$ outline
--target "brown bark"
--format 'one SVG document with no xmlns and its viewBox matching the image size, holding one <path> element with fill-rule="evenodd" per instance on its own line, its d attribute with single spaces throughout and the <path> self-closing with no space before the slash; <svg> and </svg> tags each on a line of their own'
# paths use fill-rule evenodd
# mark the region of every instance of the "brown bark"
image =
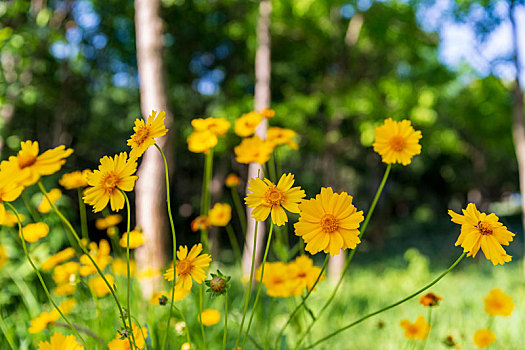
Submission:
<svg viewBox="0 0 525 350">
<path fill-rule="evenodd" d="M 269 30 L 272 7 L 270 0 L 262 0 L 259 5 L 259 16 L 256 33 L 258 44 L 255 59 L 255 76 L 256 80 L 254 102 L 254 109 L 258 111 L 270 106 L 270 88 L 271 60 L 270 56 L 271 50 L 271 39 Z M 249 275 L 251 266 L 255 228 L 255 222 L 251 217 L 251 208 L 247 207 L 247 214 L 248 222 L 246 236 L 246 242 L 244 246 L 242 268 L 244 275 Z M 265 230 L 264 223 L 259 222 L 258 226 L 255 261 L 260 261 L 265 237 Z M 248 173 L 248 178 L 257 177 L 259 171 L 263 171 L 258 163 L 250 163 Z M 266 135 L 267 125 L 267 121 L 263 120 L 257 128 L 256 135 L 264 139 Z"/>
<path fill-rule="evenodd" d="M 136 217 L 137 225 L 141 227 L 146 237 L 146 245 L 136 250 L 136 260 L 141 269 L 161 269 L 166 263 L 167 258 L 165 248 L 169 231 L 167 220 L 165 175 L 162 157 L 154 147 L 150 147 L 144 155 L 138 172 L 139 178 L 136 185 L 135 192 Z M 163 61 L 162 20 L 158 14 L 160 6 L 159 0 L 135 0 L 135 20 L 138 69 L 140 80 L 140 89 L 141 109 L 145 118 L 150 115 L 153 110 L 166 112 L 166 126 L 169 128 L 173 120 L 173 116 L 168 108 L 166 91 L 163 70 Z M 150 297 L 160 280 L 155 279 L 141 283 L 144 296 Z M 166 154 L 168 161 L 171 159 L 168 135 L 158 139 L 157 143 Z"/>
</svg>

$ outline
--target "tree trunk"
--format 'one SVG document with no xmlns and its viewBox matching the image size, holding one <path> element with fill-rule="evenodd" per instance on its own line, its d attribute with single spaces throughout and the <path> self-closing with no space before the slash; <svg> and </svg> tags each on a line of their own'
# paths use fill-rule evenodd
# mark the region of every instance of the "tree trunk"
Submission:
<svg viewBox="0 0 525 350">
<path fill-rule="evenodd" d="M 256 80 L 254 102 L 254 109 L 258 111 L 270 106 L 270 89 L 271 59 L 270 57 L 271 49 L 270 45 L 271 41 L 269 28 L 270 24 L 270 18 L 272 7 L 270 0 L 261 0 L 259 7 L 259 16 L 256 35 L 258 44 L 255 59 L 255 76 Z M 244 246 L 242 266 L 243 275 L 249 275 L 251 266 L 254 236 L 255 230 L 255 222 L 251 217 L 251 208 L 246 207 L 248 222 L 246 236 L 246 242 Z M 265 229 L 264 225 L 261 221 L 258 226 L 255 261 L 260 261 L 265 235 Z M 256 163 L 249 164 L 248 179 L 257 177 L 259 171 L 262 171 L 261 166 Z M 257 128 L 256 135 L 264 139 L 266 135 L 267 125 L 267 121 L 265 118 Z"/>
<path fill-rule="evenodd" d="M 145 245 L 136 250 L 137 265 L 144 269 L 160 270 L 166 263 L 166 252 L 164 248 L 169 234 L 167 219 L 165 177 L 164 167 L 161 155 L 154 147 L 150 147 L 144 154 L 138 173 L 139 178 L 137 182 L 135 191 L 136 219 L 137 225 L 141 227 L 146 237 Z M 159 0 L 135 0 L 135 19 L 137 56 L 140 85 L 141 110 L 145 118 L 150 115 L 153 110 L 167 112 L 165 121 L 168 128 L 172 125 L 173 117 L 168 108 L 166 91 L 163 70 L 163 56 L 162 21 L 158 14 L 160 5 Z M 151 280 L 145 280 L 142 284 L 142 289 L 145 296 L 149 298 L 155 290 L 160 281 L 158 277 Z M 167 155 L 167 159 L 171 160 L 170 144 L 168 135 L 173 135 L 173 130 L 167 135 L 158 139 L 157 143 Z"/>
</svg>

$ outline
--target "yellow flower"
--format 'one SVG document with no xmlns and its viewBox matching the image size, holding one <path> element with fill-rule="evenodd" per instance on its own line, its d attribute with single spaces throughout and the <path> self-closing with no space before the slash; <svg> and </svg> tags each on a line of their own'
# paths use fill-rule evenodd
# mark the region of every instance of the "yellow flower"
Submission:
<svg viewBox="0 0 525 350">
<path fill-rule="evenodd" d="M 39 145 L 37 141 L 25 141 L 21 143 L 21 149 L 16 156 L 11 156 L 8 161 L 3 161 L 0 165 L 0 169 L 9 173 L 15 173 L 18 183 L 24 186 L 29 186 L 37 182 L 41 176 L 53 174 L 60 170 L 60 169 L 65 162 L 65 158 L 69 157 L 73 153 L 73 149 L 66 149 L 64 145 L 46 151 L 39 156 Z"/>
<path fill-rule="evenodd" d="M 274 110 L 267 107 L 260 111 L 259 112 L 264 118 L 269 119 L 273 118 L 275 116 L 275 112 Z"/>
<path fill-rule="evenodd" d="M 59 264 L 70 259 L 75 256 L 75 250 L 71 247 L 69 247 L 53 255 L 42 263 L 41 267 L 44 272 L 48 272 L 49 271 L 58 264 Z"/>
<path fill-rule="evenodd" d="M 12 227 L 18 224 L 18 220 L 15 214 L 11 213 L 10 211 L 6 211 L 4 206 L 1 202 L 0 204 L 0 225 Z M 21 222 L 22 222 L 26 219 L 25 218 L 23 214 L 18 214 L 18 216 Z M 5 213 L 2 215 L 1 213 Z"/>
<path fill-rule="evenodd" d="M 57 321 L 61 317 L 59 313 L 55 308 L 50 312 L 42 312 L 39 316 L 35 318 L 30 321 L 31 326 L 29 327 L 28 331 L 30 334 L 34 334 L 38 333 L 42 331 L 46 328 L 48 324 Z M 59 305 L 60 310 L 65 314 L 69 314 L 77 303 L 74 299 L 67 299 Z"/>
<path fill-rule="evenodd" d="M 231 218 L 231 205 L 224 203 L 216 203 L 213 208 L 210 209 L 208 215 L 211 225 L 216 226 L 226 226 L 230 222 Z"/>
<path fill-rule="evenodd" d="M 0 245 L 0 269 L 4 266 L 6 265 L 9 260 L 9 256 L 6 249 L 4 245 Z"/>
<path fill-rule="evenodd" d="M 75 336 L 71 335 L 66 336 L 56 331 L 50 338 L 50 342 L 46 341 L 45 342 L 41 341 L 38 345 L 38 350 L 84 350 L 84 347 L 77 342 Z"/>
<path fill-rule="evenodd" d="M 420 299 L 420 303 L 424 306 L 430 307 L 437 306 L 440 300 L 441 301 L 442 299 L 443 298 L 431 292 L 429 292 L 421 297 Z"/>
<path fill-rule="evenodd" d="M 22 234 L 24 239 L 28 242 L 35 242 L 39 239 L 47 236 L 49 232 L 49 226 L 46 224 L 42 222 L 38 222 L 36 223 L 32 223 L 27 225 L 22 228 Z"/>
<path fill-rule="evenodd" d="M 496 337 L 494 333 L 489 329 L 479 329 L 474 333 L 473 340 L 475 345 L 479 348 L 485 348 L 492 344 L 496 341 Z"/>
<path fill-rule="evenodd" d="M 7 163 L 4 160 L 0 165 L 0 202 L 10 202 L 15 200 L 19 197 L 25 187 L 19 184 L 20 175 L 17 169 L 3 169 Z M 5 210 L 3 203 L 1 205 L 0 218 L 4 216 Z"/>
<path fill-rule="evenodd" d="M 159 291 L 161 292 L 156 292 L 152 295 L 150 300 L 153 305 L 160 305 L 159 299 L 163 296 L 169 299 L 170 298 L 170 294 L 168 292 L 164 291 Z"/>
<path fill-rule="evenodd" d="M 180 246 L 177 255 L 178 260 L 176 263 L 176 271 L 177 279 L 176 286 L 179 286 L 187 290 L 191 290 L 192 284 L 192 278 L 196 283 L 201 284 L 206 278 L 205 270 L 209 265 L 211 261 L 211 256 L 208 254 L 203 254 L 199 255 L 202 251 L 202 244 L 200 243 L 193 246 L 188 254 L 188 246 Z M 169 281 L 172 281 L 174 277 L 173 267 L 167 270 L 163 277 Z"/>
<path fill-rule="evenodd" d="M 120 258 L 115 258 L 112 263 L 111 270 L 113 274 L 123 276 L 127 276 L 127 264 L 125 260 Z M 134 260 L 130 260 L 129 265 L 130 263 L 130 274 L 132 277 L 135 273 L 136 269 L 136 263 Z"/>
<path fill-rule="evenodd" d="M 273 151 L 273 147 L 268 143 L 257 136 L 252 137 L 243 139 L 240 145 L 234 147 L 234 151 L 236 155 L 236 161 L 240 163 L 248 164 L 252 162 L 262 164 L 266 163 L 270 159 L 270 155 Z"/>
<path fill-rule="evenodd" d="M 220 322 L 220 316 L 221 318 L 220 312 L 214 309 L 206 309 L 202 311 L 203 312 L 199 315 L 198 319 L 203 325 L 208 326 L 214 325 Z"/>
<path fill-rule="evenodd" d="M 200 216 L 199 216 L 191 222 L 191 229 L 194 233 L 200 230 L 204 230 L 209 228 L 210 226 L 210 222 L 208 216 L 202 215 Z"/>
<path fill-rule="evenodd" d="M 471 256 L 475 257 L 481 247 L 486 258 L 496 265 L 511 261 L 511 256 L 507 255 L 505 251 L 501 245 L 508 245 L 513 239 L 514 234 L 509 231 L 499 222 L 499 218 L 493 213 L 488 215 L 484 213 L 479 212 L 474 203 L 469 203 L 466 210 L 462 210 L 463 215 L 454 212 L 451 210 L 447 211 L 451 217 L 451 221 L 461 225 L 461 232 L 455 244 L 456 246 L 461 245 L 465 252 L 468 252 L 467 257 Z"/>
<path fill-rule="evenodd" d="M 183 343 L 180 350 L 191 350 L 191 344 L 187 342 L 185 343 Z"/>
<path fill-rule="evenodd" d="M 408 320 L 404 319 L 400 321 L 400 325 L 404 330 L 404 336 L 409 339 L 413 339 L 424 340 L 427 336 L 429 332 L 431 327 L 425 320 L 423 316 L 419 316 L 416 321 L 412 323 Z"/>
<path fill-rule="evenodd" d="M 514 308 L 514 303 L 511 297 L 498 288 L 495 288 L 490 291 L 488 296 L 484 298 L 484 304 L 485 312 L 491 316 L 510 316 Z"/>
<path fill-rule="evenodd" d="M 111 292 L 109 288 L 100 275 L 92 278 L 88 281 L 88 285 L 97 297 L 103 297 Z M 105 277 L 108 282 L 112 287 L 114 284 L 114 280 L 113 276 L 109 274 L 105 274 Z"/>
<path fill-rule="evenodd" d="M 234 133 L 241 137 L 246 137 L 251 135 L 255 132 L 256 128 L 263 119 L 263 115 L 259 113 L 253 111 L 248 113 L 244 114 L 239 118 L 235 120 L 234 127 Z"/>
<path fill-rule="evenodd" d="M 127 145 L 131 147 L 130 158 L 140 158 L 148 148 L 156 143 L 154 139 L 165 135 L 168 131 L 165 126 L 165 111 L 160 112 L 158 115 L 156 110 L 152 110 L 151 114 L 148 118 L 146 123 L 143 119 L 136 119 L 135 121 L 133 129 L 135 133 L 127 141 Z"/>
<path fill-rule="evenodd" d="M 290 129 L 275 127 L 270 127 L 267 131 L 266 137 L 266 141 L 274 147 L 281 145 L 287 145 L 294 150 L 298 150 L 298 144 L 292 139 L 298 136 L 296 132 Z"/>
<path fill-rule="evenodd" d="M 341 250 L 350 249 L 354 249 L 357 244 L 361 242 L 359 238 L 359 225 L 364 219 L 362 210 L 358 212 L 352 202 L 353 197 L 344 192 L 338 194 L 333 192 L 332 188 L 321 188 L 321 193 L 314 198 L 306 200 L 299 204 L 300 214 L 299 221 L 294 225 L 295 229 L 295 234 L 302 237 L 307 244 L 305 250 L 313 254 L 323 251 L 333 256 L 339 254 Z"/>
<path fill-rule="evenodd" d="M 75 284 L 67 283 L 63 283 L 65 284 L 61 284 L 54 288 L 53 293 L 57 296 L 66 296 L 74 294 L 74 293 L 76 290 L 76 286 Z"/>
<path fill-rule="evenodd" d="M 195 131 L 190 134 L 187 139 L 188 147 L 189 151 L 196 153 L 207 153 L 209 150 L 217 145 L 218 141 L 217 135 L 208 130 L 202 131 Z"/>
<path fill-rule="evenodd" d="M 132 191 L 138 177 L 133 175 L 137 168 L 136 160 L 131 157 L 128 161 L 126 152 L 123 152 L 113 157 L 104 156 L 100 162 L 99 169 L 88 175 L 88 183 L 91 187 L 85 190 L 83 199 L 88 204 L 93 205 L 93 212 L 98 212 L 104 209 L 110 201 L 112 211 L 117 211 L 123 208 L 125 200 L 123 194 L 119 191 Z"/>
<path fill-rule="evenodd" d="M 375 141 L 373 145 L 374 151 L 380 154 L 383 162 L 388 164 L 399 163 L 403 165 L 407 165 L 411 163 L 411 160 L 414 155 L 420 154 L 421 150 L 421 146 L 418 142 L 422 137 L 421 132 L 414 130 L 409 120 L 404 120 L 397 122 L 389 118 L 384 123 L 382 126 L 376 128 L 375 133 Z"/>
<path fill-rule="evenodd" d="M 299 213 L 299 204 L 306 193 L 298 187 L 292 187 L 294 180 L 294 175 L 290 174 L 283 174 L 276 186 L 269 179 L 252 178 L 249 182 L 248 190 L 252 193 L 248 193 L 245 199 L 245 203 L 250 207 L 253 208 L 252 217 L 259 221 L 265 221 L 271 212 L 272 222 L 278 226 L 284 225 L 288 219 L 283 207 L 290 212 L 295 213 Z"/>
<path fill-rule="evenodd" d="M 214 118 L 210 117 L 205 119 L 201 118 L 192 119 L 191 124 L 196 132 L 203 131 L 208 131 L 214 134 L 219 137 L 224 137 L 232 124 L 224 118 Z"/>
<path fill-rule="evenodd" d="M 112 261 L 112 257 L 110 255 L 110 245 L 106 240 L 102 239 L 99 243 L 98 248 L 96 242 L 91 242 L 89 246 L 91 256 L 95 261 L 101 270 L 104 270 L 108 264 Z M 82 255 L 79 260 L 82 265 L 79 270 L 79 274 L 84 277 L 92 274 L 97 273 L 97 270 L 87 255 Z"/>
<path fill-rule="evenodd" d="M 75 276 L 79 269 L 79 264 L 76 262 L 69 262 L 55 267 L 52 278 L 56 284 L 61 284 L 69 282 L 75 280 Z"/>
<path fill-rule="evenodd" d="M 112 227 L 118 225 L 122 220 L 122 216 L 118 214 L 111 214 L 113 215 L 109 215 L 104 218 L 102 218 L 96 219 L 95 224 L 96 228 L 100 230 L 104 230 L 110 227 Z"/>
<path fill-rule="evenodd" d="M 59 179 L 59 184 L 68 190 L 79 188 L 87 187 L 88 185 L 87 177 L 92 171 L 88 169 L 81 171 L 76 171 L 69 173 L 63 174 L 60 180 Z"/>
<path fill-rule="evenodd" d="M 310 290 L 314 284 L 321 271 L 321 268 L 313 265 L 312 259 L 305 255 L 303 255 L 298 257 L 292 262 L 288 264 L 288 273 L 290 281 L 293 286 L 292 293 L 295 296 L 300 296 L 305 290 Z M 324 279 L 324 272 L 318 282 L 319 283 Z"/>
<path fill-rule="evenodd" d="M 146 327 L 140 327 L 136 324 L 132 322 L 132 330 L 136 345 L 139 349 L 143 349 L 145 346 L 145 340 L 148 336 L 148 331 Z M 109 350 L 130 350 L 130 343 L 128 339 L 121 339 L 120 340 L 121 336 L 118 332 L 115 337 L 108 345 Z"/>
<path fill-rule="evenodd" d="M 228 187 L 237 187 L 240 183 L 240 178 L 235 174 L 230 174 L 226 177 L 225 181 L 225 185 Z"/>
<path fill-rule="evenodd" d="M 262 282 L 266 288 L 266 292 L 268 296 L 285 298 L 291 296 L 293 292 L 297 289 L 294 283 L 292 283 L 290 276 L 290 270 L 289 265 L 281 262 L 266 262 L 264 274 Z M 261 268 L 260 266 L 256 272 L 256 280 L 260 282 Z"/>
<path fill-rule="evenodd" d="M 144 244 L 145 242 L 145 237 L 143 233 L 136 229 L 129 232 L 129 248 L 132 249 L 136 248 Z M 123 234 L 123 235 L 119 242 L 120 246 L 126 248 L 127 246 L 127 232 Z"/>
<path fill-rule="evenodd" d="M 42 199 L 42 201 L 38 207 L 39 208 L 37 208 L 40 213 L 48 213 L 51 209 L 51 205 L 49 201 L 50 200 L 52 204 L 56 204 L 54 203 L 62 196 L 62 192 L 57 188 L 53 188 L 48 192 L 48 196 L 49 200 L 44 196 Z"/>
</svg>

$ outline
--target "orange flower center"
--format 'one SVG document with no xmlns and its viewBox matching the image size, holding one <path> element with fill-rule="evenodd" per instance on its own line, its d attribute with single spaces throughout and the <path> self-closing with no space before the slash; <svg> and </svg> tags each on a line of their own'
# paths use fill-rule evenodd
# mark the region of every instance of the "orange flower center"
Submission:
<svg viewBox="0 0 525 350">
<path fill-rule="evenodd" d="M 182 259 L 184 260 L 179 261 L 177 265 L 177 271 L 176 271 L 178 275 L 185 275 L 190 274 L 192 266 L 191 261 L 190 261 L 187 259 Z"/>
<path fill-rule="evenodd" d="M 33 155 L 27 154 L 29 155 L 19 155 L 18 158 L 19 167 L 22 169 L 23 169 L 32 165 L 36 162 L 37 158 L 38 157 Z"/>
<path fill-rule="evenodd" d="M 321 219 L 320 224 L 324 232 L 329 233 L 331 233 L 337 230 L 339 226 L 338 227 L 337 219 L 331 214 L 325 214 Z"/>
<path fill-rule="evenodd" d="M 479 221 L 476 227 L 481 235 L 492 235 L 493 233 L 491 225 L 487 223 Z"/>
<path fill-rule="evenodd" d="M 107 189 L 114 189 L 119 181 L 119 176 L 113 172 L 109 172 L 103 177 L 101 182 L 103 187 L 104 187 Z"/>
<path fill-rule="evenodd" d="M 284 201 L 284 197 L 282 192 L 274 187 L 271 187 L 266 191 L 265 196 L 265 201 L 270 205 L 279 205 Z"/>
<path fill-rule="evenodd" d="M 390 139 L 389 144 L 392 149 L 397 152 L 401 152 L 405 147 L 406 146 L 406 142 L 404 138 L 401 136 L 395 136 Z"/>
<path fill-rule="evenodd" d="M 145 127 L 141 127 L 143 128 L 138 129 L 136 133 L 135 132 L 134 141 L 139 145 L 140 145 L 145 142 L 145 141 L 149 136 L 149 128 Z"/>
<path fill-rule="evenodd" d="M 305 278 L 307 277 L 307 273 L 305 272 L 301 272 L 297 274 L 297 277 L 300 278 Z"/>
</svg>

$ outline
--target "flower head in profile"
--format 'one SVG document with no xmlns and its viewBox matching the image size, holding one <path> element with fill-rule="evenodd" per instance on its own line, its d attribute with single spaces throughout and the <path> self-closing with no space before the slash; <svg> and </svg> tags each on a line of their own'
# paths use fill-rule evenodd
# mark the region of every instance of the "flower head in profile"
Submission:
<svg viewBox="0 0 525 350">
<path fill-rule="evenodd" d="M 79 188 L 88 187 L 87 177 L 92 171 L 88 169 L 81 171 L 76 171 L 69 173 L 63 174 L 58 183 L 63 187 L 68 190 Z"/>
<path fill-rule="evenodd" d="M 266 141 L 274 147 L 281 145 L 288 145 L 291 149 L 297 150 L 298 146 L 294 139 L 298 134 L 294 131 L 290 129 L 276 127 L 270 127 L 267 131 L 266 137 Z"/>
<path fill-rule="evenodd" d="M 206 309 L 201 312 L 198 317 L 198 321 L 202 323 L 205 326 L 211 326 L 216 324 L 219 323 L 221 317 L 220 312 L 214 309 Z"/>
<path fill-rule="evenodd" d="M 217 145 L 218 141 L 217 135 L 212 132 L 208 130 L 201 131 L 194 131 L 189 135 L 187 139 L 188 147 L 189 151 L 196 153 L 208 153 L 208 151 Z"/>
<path fill-rule="evenodd" d="M 273 151 L 273 146 L 256 135 L 252 137 L 243 139 L 241 143 L 237 146 L 233 148 L 236 155 L 236 161 L 240 163 L 247 164 L 254 162 L 254 163 L 263 164 L 267 162 L 270 158 L 270 155 Z"/>
<path fill-rule="evenodd" d="M 218 137 L 224 137 L 232 124 L 224 118 L 216 118 L 210 117 L 205 119 L 201 118 L 192 119 L 191 124 L 195 131 L 208 131 L 214 134 Z"/>
<path fill-rule="evenodd" d="M 331 187 L 326 188 L 321 188 L 321 193 L 314 198 L 306 200 L 299 204 L 300 214 L 299 221 L 294 225 L 295 229 L 295 234 L 302 237 L 307 244 L 305 250 L 313 254 L 323 251 L 333 256 L 339 254 L 341 250 L 350 249 L 354 249 L 357 244 L 361 242 L 359 238 L 359 225 L 364 219 L 362 211 L 358 211 L 352 203 L 353 198 L 345 192 L 338 193 L 334 193 Z"/>
<path fill-rule="evenodd" d="M 100 230 L 104 230 L 117 225 L 122 221 L 122 216 L 118 214 L 113 214 L 107 216 L 103 218 L 96 219 L 95 224 L 96 228 Z"/>
<path fill-rule="evenodd" d="M 156 143 L 155 138 L 157 138 L 165 135 L 168 131 L 165 126 L 165 110 L 157 114 L 157 111 L 153 110 L 145 123 L 143 119 L 136 119 L 134 128 L 133 129 L 135 133 L 127 140 L 127 145 L 131 147 L 130 158 L 139 158 L 148 148 Z"/>
<path fill-rule="evenodd" d="M 95 276 L 88 281 L 88 285 L 95 295 L 100 298 L 105 296 L 111 292 L 108 286 L 105 282 L 101 276 Z M 109 284 L 109 285 L 113 286 L 114 284 L 114 280 L 113 276 L 109 274 L 104 275 Z"/>
<path fill-rule="evenodd" d="M 84 348 L 82 345 L 78 343 L 74 335 L 63 335 L 58 332 L 56 332 L 51 336 L 50 341 L 43 341 L 39 342 L 38 346 L 38 350 L 83 350 Z"/>
<path fill-rule="evenodd" d="M 133 175 L 138 167 L 135 158 L 128 159 L 127 153 L 123 152 L 113 157 L 105 156 L 100 160 L 101 164 L 93 173 L 88 175 L 88 183 L 90 187 L 84 191 L 84 201 L 93 206 L 93 211 L 98 212 L 103 210 L 110 201 L 112 211 L 117 211 L 123 208 L 125 200 L 124 196 L 120 190 L 125 191 L 132 191 L 138 177 Z"/>
<path fill-rule="evenodd" d="M 401 320 L 400 323 L 401 328 L 403 328 L 405 338 L 410 339 L 424 340 L 427 336 L 430 330 L 430 324 L 426 322 L 423 316 L 419 316 L 415 322 L 413 323 L 406 319 Z"/>
<path fill-rule="evenodd" d="M 189 252 L 187 246 L 180 246 L 177 252 L 176 273 L 177 277 L 176 286 L 176 291 L 178 286 L 186 290 L 191 290 L 192 284 L 194 279 L 196 283 L 201 284 L 206 278 L 205 269 L 210 265 L 211 257 L 209 254 L 201 254 L 202 250 L 202 244 L 200 243 L 193 246 Z M 169 281 L 173 281 L 174 275 L 173 266 L 164 273 L 164 278 Z"/>
<path fill-rule="evenodd" d="M 442 299 L 443 298 L 431 292 L 429 292 L 421 297 L 420 299 L 420 303 L 424 306 L 429 307 L 437 306 Z"/>
<path fill-rule="evenodd" d="M 134 249 L 144 244 L 145 242 L 145 237 L 141 230 L 136 228 L 135 230 L 130 231 L 129 236 L 129 247 L 130 249 Z M 119 246 L 126 248 L 127 246 L 127 242 L 128 236 L 127 232 L 125 232 L 119 242 Z"/>
<path fill-rule="evenodd" d="M 321 271 L 320 267 L 314 265 L 312 259 L 306 255 L 301 255 L 292 262 L 288 263 L 288 273 L 292 286 L 292 294 L 295 296 L 300 296 L 305 290 L 309 291 L 315 283 Z M 324 280 L 324 272 L 320 278 L 318 283 Z"/>
<path fill-rule="evenodd" d="M 131 326 L 133 334 L 133 338 L 135 339 L 135 344 L 139 350 L 144 349 L 146 345 L 145 340 L 148 336 L 148 331 L 147 327 L 141 327 L 133 322 Z M 115 337 L 112 341 L 108 343 L 108 350 L 130 350 L 130 343 L 128 338 L 123 336 L 121 333 L 117 333 Z"/>
<path fill-rule="evenodd" d="M 498 288 L 495 288 L 490 291 L 488 296 L 483 299 L 485 312 L 491 316 L 504 316 L 506 317 L 511 315 L 515 306 L 513 301 L 511 297 Z"/>
<path fill-rule="evenodd" d="M 489 329 L 479 329 L 474 333 L 473 340 L 474 344 L 479 348 L 485 348 L 489 346 L 495 342 L 496 341 L 496 337 L 494 333 Z"/>
<path fill-rule="evenodd" d="M 209 210 L 208 215 L 209 221 L 211 225 L 221 227 L 225 226 L 230 222 L 231 218 L 231 206 L 226 203 L 217 203 Z"/>
<path fill-rule="evenodd" d="M 234 127 L 234 133 L 241 137 L 246 137 L 252 135 L 255 131 L 260 122 L 263 120 L 263 115 L 259 113 L 253 111 L 248 113 L 244 114 L 239 118 L 235 120 Z"/>
<path fill-rule="evenodd" d="M 510 261 L 512 257 L 507 254 L 501 245 L 508 245 L 513 239 L 514 234 L 507 230 L 507 227 L 503 226 L 496 215 L 492 213 L 488 215 L 484 213 L 479 212 L 474 203 L 469 203 L 466 209 L 462 210 L 463 215 L 456 213 L 450 209 L 448 212 L 451 217 L 451 221 L 461 225 L 461 232 L 455 244 L 456 246 L 461 245 L 465 252 L 468 252 L 467 256 L 475 257 L 481 247 L 486 258 L 491 261 L 494 265 L 503 264 Z"/>
<path fill-rule="evenodd" d="M 252 217 L 259 221 L 265 221 L 271 213 L 272 223 L 278 226 L 284 225 L 288 220 L 285 209 L 293 213 L 299 213 L 299 204 L 306 194 L 299 186 L 293 187 L 294 181 L 294 177 L 291 173 L 282 175 L 277 185 L 273 184 L 269 179 L 252 178 L 249 182 L 248 190 L 251 191 L 245 198 L 245 203 L 254 210 L 252 212 Z"/>
<path fill-rule="evenodd" d="M 228 174 L 228 175 L 225 180 L 225 185 L 228 187 L 232 187 L 230 188 L 237 187 L 240 183 L 240 177 L 235 174 Z"/>
<path fill-rule="evenodd" d="M 74 248 L 70 247 L 69 247 L 53 255 L 46 260 L 42 263 L 41 267 L 43 271 L 47 272 L 54 268 L 57 265 L 74 257 L 75 256 L 75 252 Z"/>
<path fill-rule="evenodd" d="M 210 223 L 208 216 L 204 215 L 201 215 L 194 219 L 191 223 L 191 229 L 194 233 L 200 230 L 205 230 L 209 228 L 211 224 Z"/>
<path fill-rule="evenodd" d="M 52 188 L 47 194 L 47 198 L 43 195 L 42 201 L 38 207 L 39 208 L 37 208 L 40 213 L 48 213 L 51 209 L 51 203 L 54 204 L 62 195 L 62 194 L 61 190 L 57 188 Z"/>
<path fill-rule="evenodd" d="M 422 137 L 421 132 L 414 130 L 409 120 L 403 120 L 399 122 L 394 121 L 389 117 L 382 126 L 375 129 L 375 141 L 373 145 L 374 151 L 380 154 L 383 162 L 388 164 L 399 163 L 403 165 L 409 165 L 413 156 L 421 153 L 421 145 L 419 145 L 419 141 Z"/>
<path fill-rule="evenodd" d="M 32 223 L 27 225 L 22 228 L 22 235 L 25 241 L 30 242 L 35 242 L 41 238 L 45 237 L 48 235 L 49 231 L 49 226 L 46 224 L 42 222 L 38 222 L 36 223 Z"/>
<path fill-rule="evenodd" d="M 274 110 L 267 107 L 259 111 L 259 112 L 264 118 L 269 119 L 273 118 L 275 116 L 275 112 Z"/>
</svg>

